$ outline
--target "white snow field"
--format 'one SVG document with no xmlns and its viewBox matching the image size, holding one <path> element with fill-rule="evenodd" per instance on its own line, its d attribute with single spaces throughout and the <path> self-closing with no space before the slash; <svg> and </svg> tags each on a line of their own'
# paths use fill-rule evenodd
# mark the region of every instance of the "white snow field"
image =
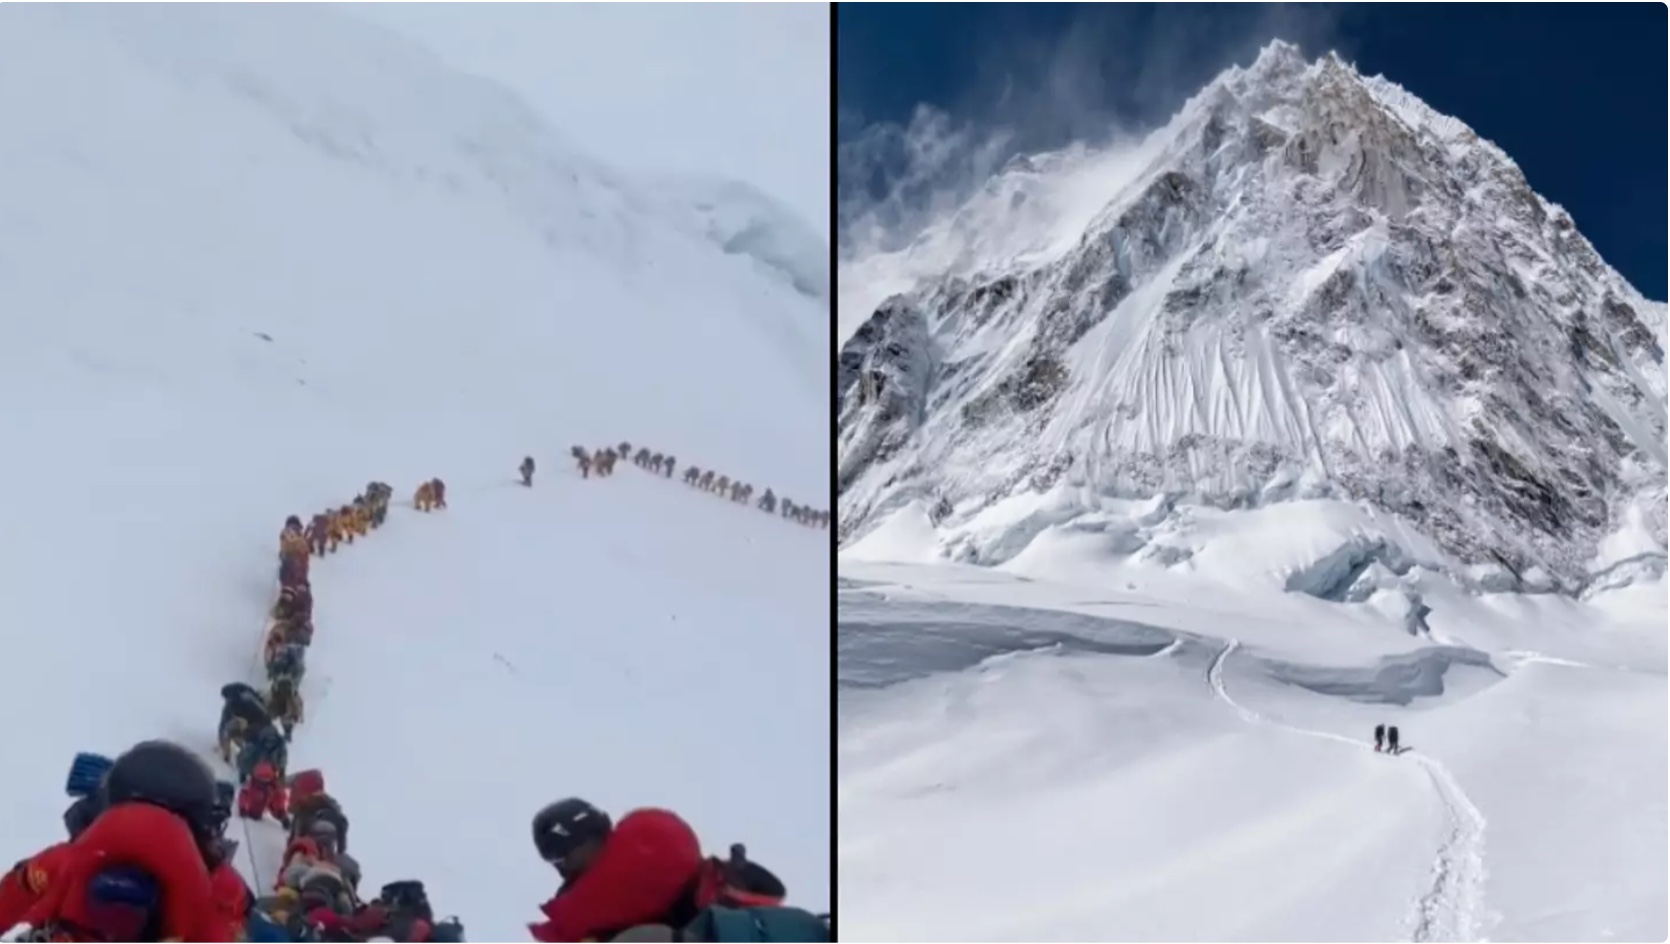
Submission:
<svg viewBox="0 0 1670 944">
<path fill-rule="evenodd" d="M 1425 587 L 1430 633 L 1410 635 L 1401 616 L 1375 604 L 1332 602 L 1247 581 L 1257 556 L 1217 572 L 1180 573 L 1154 566 L 1109 563 L 1105 535 L 1050 535 L 1003 569 L 927 563 L 908 526 L 892 527 L 842 554 L 838 622 L 838 863 L 845 940 L 1037 941 L 1664 940 L 1668 930 L 1665 586 L 1661 578 L 1578 601 L 1557 595 L 1470 595 Z M 1398 725 L 1407 750 L 1395 757 L 1371 750 L 1375 723 Z M 1263 536 L 1272 551 L 1305 543 L 1292 519 Z"/>
<path fill-rule="evenodd" d="M 585 157 L 499 88 L 452 73 L 425 51 L 314 5 L 0 6 L 0 319 L 0 532 L 6 535 L 3 685 L 13 721 L 4 742 L 13 765 L 0 794 L 0 848 L 14 860 L 62 837 L 63 776 L 74 750 L 116 752 L 145 737 L 167 736 L 211 750 L 222 684 L 250 678 L 276 576 L 277 534 L 285 517 L 344 502 L 374 477 L 397 487 L 386 527 L 313 567 L 317 626 L 291 768 L 319 767 L 352 821 L 352 847 L 371 889 L 401 877 L 424 880 L 438 913 L 459 915 L 471 940 L 520 940 L 558 879 L 532 852 L 527 823 L 541 803 L 579 794 L 616 813 L 650 803 L 680 810 L 716 852 L 737 841 L 788 882 L 792 903 L 828 907 L 828 536 L 622 466 L 613 479 L 580 481 L 567 449 L 629 440 L 813 503 L 828 492 L 826 308 L 773 266 L 713 242 L 700 209 L 673 204 Z M 450 510 L 426 517 L 408 507 L 412 486 L 436 474 L 448 481 Z M 540 463 L 532 491 L 512 483 L 523 454 Z M 272 848 L 246 864 L 270 881 Z"/>
</svg>

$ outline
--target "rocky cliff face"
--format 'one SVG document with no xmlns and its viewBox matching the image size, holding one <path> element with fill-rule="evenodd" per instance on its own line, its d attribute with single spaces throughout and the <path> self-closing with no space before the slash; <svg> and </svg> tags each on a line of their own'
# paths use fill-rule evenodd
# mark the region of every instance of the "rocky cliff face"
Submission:
<svg viewBox="0 0 1670 944">
<path fill-rule="evenodd" d="M 1601 540 L 1629 518 L 1665 545 L 1665 307 L 1641 296 L 1601 260 L 1564 211 L 1538 197 L 1506 154 L 1384 79 L 1363 77 L 1332 55 L 1310 64 L 1278 42 L 1247 69 L 1225 72 L 1134 152 L 1119 157 L 1078 151 L 1013 162 L 956 216 L 883 265 L 915 273 L 910 291 L 887 300 L 843 347 L 839 361 L 840 533 L 849 540 L 912 499 L 926 500 L 939 524 L 968 520 L 1006 496 L 1063 485 L 1080 490 L 1088 512 L 1099 498 L 1149 498 L 1240 508 L 1322 495 L 1370 504 L 1413 523 L 1459 564 L 1489 564 L 1520 574 L 1541 566 L 1568 590 L 1585 582 Z M 1074 198 L 1041 227 L 1037 210 L 1066 191 Z"/>
</svg>

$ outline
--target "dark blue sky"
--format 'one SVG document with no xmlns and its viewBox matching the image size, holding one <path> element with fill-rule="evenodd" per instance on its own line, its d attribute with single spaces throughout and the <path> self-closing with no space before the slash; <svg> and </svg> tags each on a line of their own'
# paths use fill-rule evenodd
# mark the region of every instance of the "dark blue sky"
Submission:
<svg viewBox="0 0 1670 944">
<path fill-rule="evenodd" d="M 1027 151 L 1103 135 L 1113 126 L 1148 126 L 1163 120 L 1223 68 L 1250 63 L 1264 43 L 1279 37 L 1299 44 L 1309 59 L 1333 48 L 1365 74 L 1385 74 L 1439 111 L 1460 118 L 1519 162 L 1534 190 L 1567 208 L 1604 257 L 1650 298 L 1666 300 L 1670 190 L 1670 99 L 1667 95 L 1667 8 L 1662 4 L 1384 4 L 1291 6 L 1240 4 L 839 4 L 837 7 L 838 143 L 849 146 L 876 123 L 908 123 L 917 103 L 926 103 L 976 127 L 1025 127 Z"/>
</svg>

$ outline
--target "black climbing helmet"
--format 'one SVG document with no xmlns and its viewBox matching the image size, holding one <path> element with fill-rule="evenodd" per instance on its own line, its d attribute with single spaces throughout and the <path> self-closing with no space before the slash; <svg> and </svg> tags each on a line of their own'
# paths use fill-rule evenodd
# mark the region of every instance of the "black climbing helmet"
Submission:
<svg viewBox="0 0 1670 944">
<path fill-rule="evenodd" d="M 110 806 L 126 802 L 141 802 L 160 807 L 184 819 L 202 842 L 210 841 L 220 832 L 219 791 L 216 779 L 207 764 L 194 753 L 176 743 L 160 740 L 152 740 L 139 743 L 117 758 L 106 777 L 105 790 Z"/>
<path fill-rule="evenodd" d="M 423 883 L 419 880 L 402 880 L 385 884 L 377 897 L 392 911 L 420 916 L 427 921 L 432 921 L 432 911 Z"/>
<path fill-rule="evenodd" d="M 568 798 L 548 805 L 539 811 L 533 819 L 532 832 L 535 846 L 543 860 L 553 864 L 559 862 L 575 849 L 591 841 L 606 838 L 613 828 L 609 815 L 580 798 Z"/>
</svg>

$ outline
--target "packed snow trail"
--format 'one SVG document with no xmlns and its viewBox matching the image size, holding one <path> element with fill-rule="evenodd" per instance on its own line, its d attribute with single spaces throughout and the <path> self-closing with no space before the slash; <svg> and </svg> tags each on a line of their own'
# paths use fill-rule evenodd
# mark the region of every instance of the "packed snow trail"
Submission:
<svg viewBox="0 0 1670 944">
<path fill-rule="evenodd" d="M 1412 941 L 1475 941 L 1483 887 L 1483 835 L 1485 820 L 1445 766 L 1429 757 L 1417 755 L 1412 758 L 1423 765 L 1446 809 L 1451 830 L 1439 850 L 1434 864 L 1432 889 L 1419 901 L 1412 937 Z"/>
<path fill-rule="evenodd" d="M 1431 887 L 1415 904 L 1411 941 L 1475 941 L 1484 878 L 1483 851 L 1484 818 L 1443 763 L 1403 747 L 1399 753 L 1422 765 L 1444 809 L 1449 830 L 1434 858 Z M 1238 638 L 1227 642 L 1208 668 L 1207 681 L 1218 697 L 1248 723 L 1266 724 L 1298 734 L 1346 743 L 1361 750 L 1364 743 L 1339 734 L 1294 726 L 1266 718 L 1242 705 L 1229 695 L 1223 680 L 1223 668 L 1230 654 L 1240 647 Z"/>
</svg>

